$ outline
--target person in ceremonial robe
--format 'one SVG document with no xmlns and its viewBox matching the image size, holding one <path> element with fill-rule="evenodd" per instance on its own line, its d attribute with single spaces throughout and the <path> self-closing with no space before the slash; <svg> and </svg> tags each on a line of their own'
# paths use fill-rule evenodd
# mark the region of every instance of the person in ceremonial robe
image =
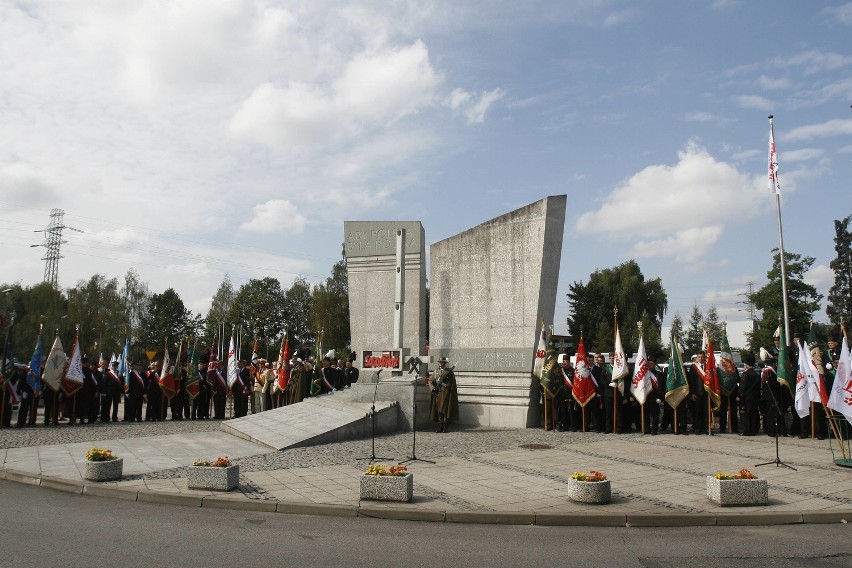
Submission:
<svg viewBox="0 0 852 568">
<path fill-rule="evenodd" d="M 290 377 L 287 388 L 287 405 L 298 403 L 303 401 L 305 397 L 305 375 L 307 372 L 301 358 L 295 358 L 290 361 L 291 368 Z"/>
<path fill-rule="evenodd" d="M 161 421 L 165 419 L 165 411 L 163 403 L 164 396 L 162 389 L 159 384 L 160 373 L 158 373 L 159 362 L 152 362 L 145 376 L 147 403 L 145 415 L 145 421 Z"/>
<path fill-rule="evenodd" d="M 760 426 L 759 404 L 760 398 L 760 377 L 755 369 L 755 357 L 753 352 L 749 351 L 744 353 L 742 358 L 744 366 L 743 374 L 741 374 L 737 391 L 737 399 L 740 404 L 743 414 L 742 432 L 739 435 L 746 436 L 754 436 L 758 433 Z"/>
<path fill-rule="evenodd" d="M 447 368 L 447 360 L 444 356 L 438 359 L 438 367 L 431 380 L 431 405 L 430 412 L 432 420 L 438 423 L 436 432 L 446 433 L 448 422 L 457 416 L 458 408 L 458 402 L 455 376 L 452 369 Z"/>
</svg>

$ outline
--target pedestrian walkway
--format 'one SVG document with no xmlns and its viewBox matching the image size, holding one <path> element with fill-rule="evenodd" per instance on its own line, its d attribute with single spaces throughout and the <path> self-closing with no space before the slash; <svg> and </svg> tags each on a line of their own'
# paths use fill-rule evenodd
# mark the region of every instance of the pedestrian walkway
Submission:
<svg viewBox="0 0 852 568">
<path fill-rule="evenodd" d="M 370 438 L 280 451 L 216 431 L 85 441 L 87 427 L 53 428 L 59 436 L 71 431 L 82 439 L 72 443 L 0 449 L 5 478 L 57 487 L 56 478 L 67 480 L 72 491 L 185 504 L 348 515 L 365 514 L 429 520 L 461 520 L 484 522 L 603 524 L 673 524 L 760 523 L 852 520 L 852 470 L 834 465 L 827 441 L 782 438 L 780 442 L 781 459 L 796 470 L 774 465 L 754 466 L 775 459 L 775 441 L 771 437 L 642 435 L 545 432 L 537 429 L 515 430 L 463 429 L 447 433 L 417 432 L 416 441 L 411 433 L 383 435 L 375 441 L 375 453 Z M 359 501 L 359 479 L 374 453 L 382 463 L 394 464 L 415 454 L 422 459 L 408 464 L 416 482 L 414 502 L 393 504 Z M 706 499 L 706 476 L 719 472 L 735 473 L 745 466 L 769 482 L 769 505 L 757 507 L 721 508 Z M 212 459 L 225 454 L 241 466 L 240 490 L 226 494 L 188 490 L 185 468 L 198 458 Z M 576 504 L 568 499 L 565 482 L 574 471 L 602 470 L 611 480 L 614 500 L 606 506 Z M 125 460 L 125 478 L 117 482 L 84 485 L 81 474 L 85 451 L 94 445 L 110 449 Z M 27 436 L 26 430 L 3 433 L 10 446 L 13 435 Z"/>
</svg>

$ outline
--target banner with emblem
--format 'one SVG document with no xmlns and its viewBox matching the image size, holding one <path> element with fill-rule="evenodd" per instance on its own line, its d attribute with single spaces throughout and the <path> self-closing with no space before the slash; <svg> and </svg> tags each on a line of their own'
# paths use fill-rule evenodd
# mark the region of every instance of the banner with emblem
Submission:
<svg viewBox="0 0 852 568">
<path fill-rule="evenodd" d="M 634 372 L 630 387 L 630 391 L 639 404 L 644 405 L 648 396 L 653 390 L 644 341 L 644 336 L 640 331 L 640 336 L 639 345 L 635 359 Z"/>
<path fill-rule="evenodd" d="M 280 391 L 284 391 L 287 387 L 290 378 L 289 363 L 290 356 L 289 341 L 285 333 L 282 343 L 282 347 L 280 352 L 278 364 L 279 364 L 276 383 L 277 389 Z"/>
<path fill-rule="evenodd" d="M 717 371 L 719 379 L 719 385 L 721 393 L 729 397 L 737 386 L 739 379 L 739 375 L 735 364 L 733 358 L 726 331 L 724 331 L 720 344 L 719 359 L 717 367 Z"/>
<path fill-rule="evenodd" d="M 573 397 L 581 407 L 585 407 L 596 395 L 596 382 L 587 361 L 587 354 L 582 337 L 580 337 L 578 344 L 575 366 L 574 385 L 572 392 Z"/>
<path fill-rule="evenodd" d="M 201 387 L 201 376 L 198 368 L 199 364 L 199 355 L 197 349 L 197 340 L 191 347 L 187 339 L 186 372 L 184 378 L 186 392 L 193 399 L 200 393 Z"/>
<path fill-rule="evenodd" d="M 79 335 L 77 335 L 72 345 L 71 354 L 68 362 L 68 366 L 60 384 L 62 391 L 68 396 L 72 396 L 83 387 L 84 378 L 85 378 L 82 367 L 82 360 L 79 345 Z"/>
<path fill-rule="evenodd" d="M 57 334 L 50 352 L 45 363 L 44 368 L 43 380 L 52 391 L 57 392 L 60 390 L 68 359 L 64 351 L 62 343 L 58 334 Z"/>
<path fill-rule="evenodd" d="M 616 320 L 615 327 L 615 335 L 614 354 L 612 362 L 612 378 L 621 394 L 624 394 L 624 379 L 629 373 L 627 358 L 623 346 L 618 325 Z"/>
<path fill-rule="evenodd" d="M 845 333 L 842 339 L 840 355 L 836 367 L 835 379 L 832 388 L 828 403 L 828 407 L 842 414 L 851 425 L 852 423 L 852 365 L 852 356 Z"/>
<path fill-rule="evenodd" d="M 682 357 L 678 343 L 678 337 L 672 332 L 670 337 L 671 343 L 671 353 L 668 362 L 666 381 L 666 393 L 665 398 L 670 407 L 675 408 L 684 400 L 689 393 L 689 388 L 684 369 Z"/>
<path fill-rule="evenodd" d="M 177 390 L 175 377 L 171 369 L 171 362 L 168 347 L 168 340 L 166 337 L 164 348 L 163 360 L 160 372 L 160 376 L 158 382 L 167 399 L 171 400 L 174 396 Z M 177 363 L 179 367 L 180 359 L 180 347 L 179 349 Z"/>
</svg>

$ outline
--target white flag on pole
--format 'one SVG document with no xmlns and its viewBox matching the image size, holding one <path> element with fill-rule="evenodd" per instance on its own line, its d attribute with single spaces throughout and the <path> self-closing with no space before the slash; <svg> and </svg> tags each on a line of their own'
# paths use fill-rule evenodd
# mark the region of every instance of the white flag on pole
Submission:
<svg viewBox="0 0 852 568">
<path fill-rule="evenodd" d="M 852 355 L 847 340 L 844 334 L 842 341 L 840 356 L 836 368 L 836 374 L 827 406 L 832 409 L 840 413 L 852 424 Z"/>
</svg>

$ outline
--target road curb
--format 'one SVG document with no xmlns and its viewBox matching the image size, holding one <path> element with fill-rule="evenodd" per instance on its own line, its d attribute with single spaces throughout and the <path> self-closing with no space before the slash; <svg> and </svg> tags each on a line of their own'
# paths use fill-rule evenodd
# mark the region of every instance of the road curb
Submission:
<svg viewBox="0 0 852 568">
<path fill-rule="evenodd" d="M 381 519 L 478 524 L 561 526 L 619 527 L 734 526 L 766 526 L 790 524 L 822 524 L 845 523 L 852 520 L 852 508 L 839 511 L 776 511 L 710 513 L 706 512 L 661 514 L 611 513 L 539 513 L 520 511 L 449 511 L 374 505 L 361 506 L 341 504 L 324 504 L 253 500 L 215 495 L 195 495 L 134 489 L 113 485 L 100 485 L 0 468 L 0 479 L 69 493 L 142 502 L 192 507 L 302 515 L 377 518 Z"/>
</svg>

